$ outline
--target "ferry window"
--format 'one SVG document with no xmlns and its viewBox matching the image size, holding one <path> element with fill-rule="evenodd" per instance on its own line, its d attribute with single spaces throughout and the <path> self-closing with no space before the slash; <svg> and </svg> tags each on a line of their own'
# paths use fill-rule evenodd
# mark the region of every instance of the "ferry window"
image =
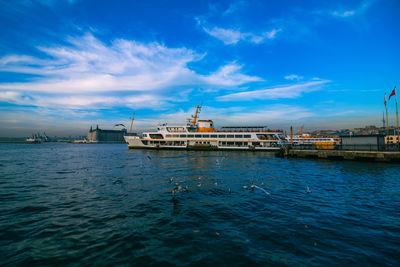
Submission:
<svg viewBox="0 0 400 267">
<path fill-rule="evenodd" d="M 184 134 L 180 135 L 180 138 L 186 138 L 186 136 L 187 135 Z"/>
<path fill-rule="evenodd" d="M 173 135 L 174 139 L 175 138 L 179 137 L 179 135 Z"/>
<path fill-rule="evenodd" d="M 234 138 L 234 135 L 227 135 L 227 138 Z"/>
<path fill-rule="evenodd" d="M 211 136 L 209 135 L 203 135 L 203 138 L 209 138 Z"/>
<path fill-rule="evenodd" d="M 217 138 L 217 135 L 212 135 L 209 137 L 213 138 Z"/>
<path fill-rule="evenodd" d="M 171 138 L 173 136 L 169 134 L 166 135 L 167 138 Z"/>
<path fill-rule="evenodd" d="M 243 142 L 243 145 L 247 146 L 248 144 L 248 142 Z"/>
<path fill-rule="evenodd" d="M 201 138 L 201 135 L 195 135 L 195 138 Z"/>
<path fill-rule="evenodd" d="M 243 138 L 243 135 L 235 135 L 235 138 Z"/>
<path fill-rule="evenodd" d="M 227 145 L 233 145 L 235 143 L 233 142 L 227 142 Z"/>
<path fill-rule="evenodd" d="M 251 135 L 244 135 L 244 138 L 251 138 Z"/>
<path fill-rule="evenodd" d="M 226 138 L 226 135 L 218 135 L 218 138 Z"/>
<path fill-rule="evenodd" d="M 187 135 L 188 138 L 194 138 L 194 135 Z"/>
</svg>

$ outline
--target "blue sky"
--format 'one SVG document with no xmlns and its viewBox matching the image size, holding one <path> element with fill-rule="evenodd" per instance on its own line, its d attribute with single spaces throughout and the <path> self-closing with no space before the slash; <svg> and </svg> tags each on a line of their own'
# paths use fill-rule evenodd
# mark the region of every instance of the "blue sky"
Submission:
<svg viewBox="0 0 400 267">
<path fill-rule="evenodd" d="M 214 120 L 216 125 L 267 125 L 273 128 L 299 127 L 304 124 L 306 129 L 332 129 L 358 127 L 371 124 L 381 125 L 384 93 L 390 93 L 395 85 L 400 86 L 400 2 L 395 0 L 323 1 L 136 1 L 32 0 L 12 1 L 0 0 L 0 136 L 24 136 L 36 131 L 45 131 L 51 135 L 85 134 L 90 126 L 98 124 L 107 129 L 118 123 L 129 125 L 130 114 L 135 111 L 135 129 L 148 129 L 161 122 L 184 123 L 198 104 L 204 102 L 201 118 Z M 395 105 L 393 97 L 389 102 L 390 123 L 394 125 Z"/>
</svg>

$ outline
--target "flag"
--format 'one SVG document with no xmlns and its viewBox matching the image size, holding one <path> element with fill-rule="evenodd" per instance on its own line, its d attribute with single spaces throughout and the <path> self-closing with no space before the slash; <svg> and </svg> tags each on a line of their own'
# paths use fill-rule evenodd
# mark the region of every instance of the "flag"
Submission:
<svg viewBox="0 0 400 267">
<path fill-rule="evenodd" d="M 387 105 L 386 96 L 386 92 L 385 94 L 384 102 L 385 108 Z"/>
<path fill-rule="evenodd" d="M 396 85 L 389 97 L 389 101 L 390 99 L 393 95 L 396 95 Z"/>
</svg>

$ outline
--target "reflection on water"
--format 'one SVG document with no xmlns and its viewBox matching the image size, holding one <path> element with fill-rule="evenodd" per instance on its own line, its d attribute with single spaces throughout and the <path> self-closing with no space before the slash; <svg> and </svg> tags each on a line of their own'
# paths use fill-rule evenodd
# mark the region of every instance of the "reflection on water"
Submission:
<svg viewBox="0 0 400 267">
<path fill-rule="evenodd" d="M 126 145 L 95 145 L 47 143 L 39 145 L 15 144 L 0 144 L 0 256 L 0 264 L 16 265 L 101 264 L 169 265 L 207 264 L 240 265 L 330 265 L 334 262 L 340 265 L 398 265 L 400 252 L 399 241 L 400 235 L 400 193 L 399 166 L 394 164 L 275 158 L 273 154 L 264 152 L 175 151 L 128 150 Z M 173 188 L 179 188 L 173 196 Z"/>
</svg>

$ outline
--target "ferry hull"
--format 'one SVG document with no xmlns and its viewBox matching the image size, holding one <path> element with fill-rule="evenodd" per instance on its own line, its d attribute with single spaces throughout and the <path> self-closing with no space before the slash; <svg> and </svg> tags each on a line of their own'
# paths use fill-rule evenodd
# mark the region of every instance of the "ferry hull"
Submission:
<svg viewBox="0 0 400 267">
<path fill-rule="evenodd" d="M 139 149 L 162 150 L 186 150 L 209 151 L 253 151 L 276 152 L 280 151 L 280 147 L 254 147 L 250 146 L 244 147 L 237 147 L 205 146 L 187 145 L 181 146 L 155 145 L 144 145 L 139 137 L 127 136 L 126 135 L 125 139 L 128 144 L 128 149 Z"/>
<path fill-rule="evenodd" d="M 275 152 L 279 152 L 281 148 L 230 148 L 208 147 L 210 148 L 200 147 L 165 147 L 139 146 L 128 146 L 129 149 L 139 149 L 160 150 L 184 150 L 205 151 L 250 151 Z"/>
</svg>

